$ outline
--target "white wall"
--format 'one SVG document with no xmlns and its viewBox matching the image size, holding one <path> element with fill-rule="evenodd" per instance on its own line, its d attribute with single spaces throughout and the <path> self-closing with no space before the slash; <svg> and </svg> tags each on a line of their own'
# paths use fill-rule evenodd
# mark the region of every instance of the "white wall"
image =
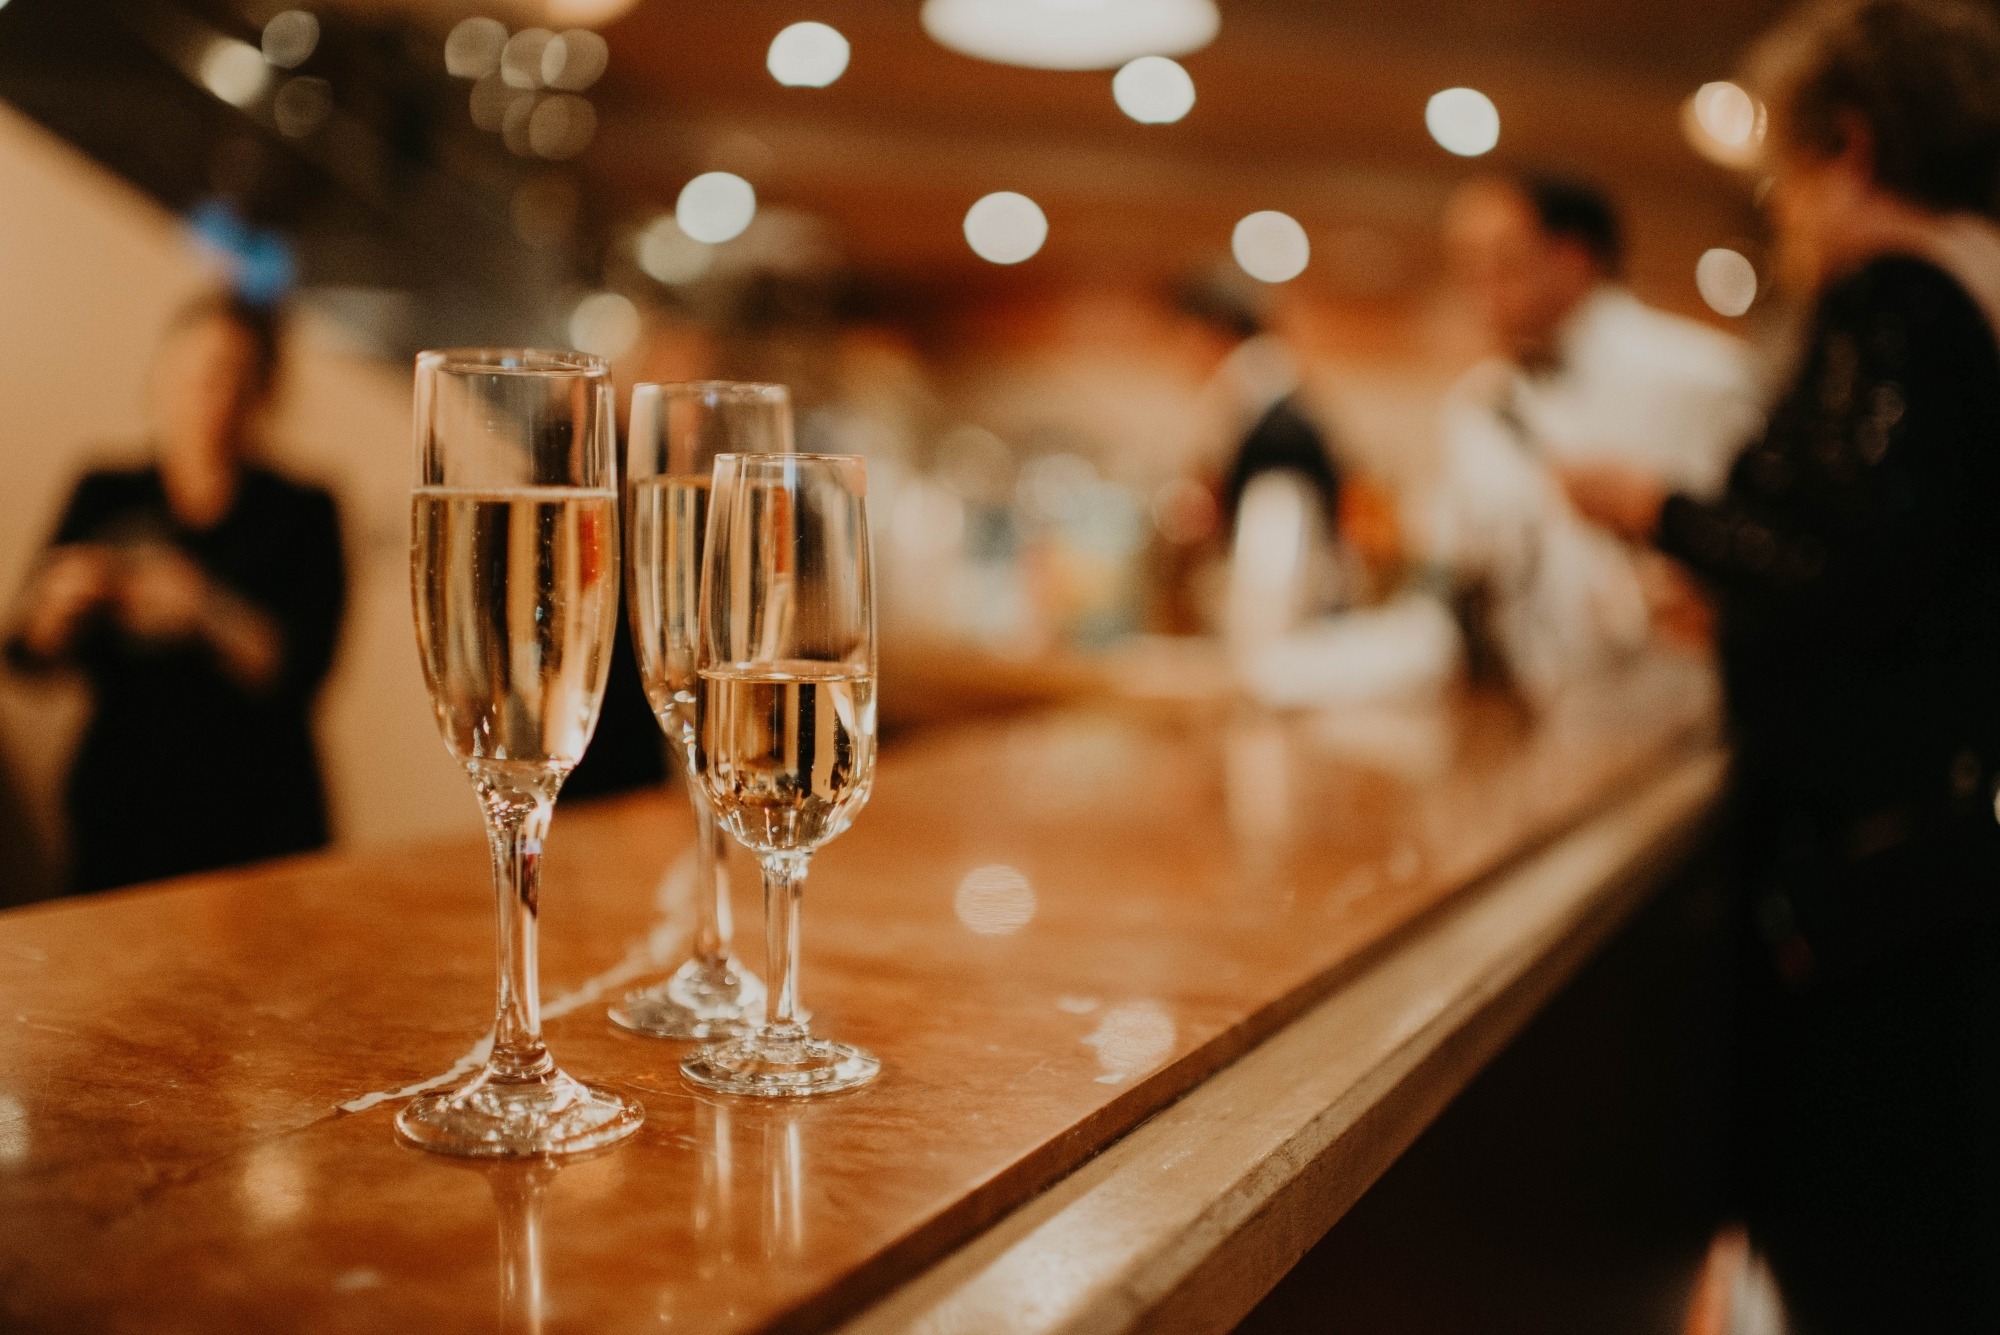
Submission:
<svg viewBox="0 0 2000 1335">
<path fill-rule="evenodd" d="M 104 458 L 135 457 L 144 436 L 144 382 L 155 339 L 176 306 L 214 281 L 173 218 L 139 193 L 14 111 L 0 105 L 0 597 L 12 598 L 81 469 Z M 409 622 L 405 534 L 409 459 L 408 371 L 358 355 L 329 324 L 307 318 L 294 331 L 291 368 L 272 451 L 281 467 L 334 488 L 341 504 L 349 549 L 351 601 L 337 664 L 321 702 L 321 728 L 338 841 L 349 844 L 394 840 L 445 828 L 476 829 L 478 815 L 466 784 L 438 741 L 418 672 Z M 84 713 L 74 686 L 0 679 L 0 760 L 45 837 L 51 835 L 61 776 Z M 0 898 L 9 871 L 0 864 Z"/>
</svg>

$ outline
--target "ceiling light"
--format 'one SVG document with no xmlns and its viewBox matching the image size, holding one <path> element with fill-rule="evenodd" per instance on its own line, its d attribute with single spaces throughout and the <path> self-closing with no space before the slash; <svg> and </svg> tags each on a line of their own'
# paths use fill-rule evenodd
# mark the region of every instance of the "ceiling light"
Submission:
<svg viewBox="0 0 2000 1335">
<path fill-rule="evenodd" d="M 617 19 L 633 8 L 638 0 L 547 0 L 544 10 L 550 23 L 566 26 L 598 27 Z"/>
<path fill-rule="evenodd" d="M 200 78 L 205 87 L 217 97 L 238 107 L 250 106 L 264 93 L 269 80 L 269 69 L 260 50 L 234 38 L 221 38 L 212 43 L 203 54 L 199 67 Z"/>
<path fill-rule="evenodd" d="M 315 15 L 299 10 L 286 10 L 272 17 L 262 29 L 262 52 L 269 64 L 281 68 L 295 68 L 310 57 L 316 47 L 320 34 L 320 27 Z"/>
<path fill-rule="evenodd" d="M 1126 63 L 1113 78 L 1113 96 L 1118 106 L 1133 120 L 1148 124 L 1165 124 L 1179 121 L 1190 111 L 1195 101 L 1195 87 L 1186 70 L 1172 59 L 1161 56 L 1143 56 Z"/>
<path fill-rule="evenodd" d="M 622 295 L 611 292 L 600 292 L 584 297 L 575 308 L 570 318 L 569 329 L 572 345 L 581 351 L 609 358 L 619 358 L 635 344 L 641 331 L 641 316 L 634 303 Z"/>
<path fill-rule="evenodd" d="M 446 40 L 444 54 L 447 72 L 456 77 L 476 80 L 493 73 L 498 69 L 508 34 L 504 25 L 490 17 L 472 17 L 462 21 L 452 29 Z"/>
<path fill-rule="evenodd" d="M 773 40 L 767 53 L 767 69 L 779 84 L 790 87 L 825 87 L 837 80 L 849 65 L 850 45 L 840 32 L 828 25 L 817 22 L 799 22 L 783 28 Z"/>
<path fill-rule="evenodd" d="M 1692 145 L 1705 157 L 1726 167 L 1746 167 L 1754 162 L 1767 130 L 1767 116 L 1764 106 L 1737 84 L 1721 81 L 1704 84 L 1683 106 L 1683 130 Z"/>
<path fill-rule="evenodd" d="M 718 244 L 735 238 L 747 228 L 755 215 L 756 201 L 754 190 L 748 181 L 731 173 L 712 171 L 696 176 L 684 186 L 677 199 L 675 217 L 681 230 L 697 241 Z"/>
<path fill-rule="evenodd" d="M 1749 310 L 1757 295 L 1758 281 L 1754 267 L 1745 256 L 1728 248 L 1713 248 L 1701 255 L 1696 268 L 1697 288 L 1705 303 L 1720 315 L 1738 318 Z"/>
<path fill-rule="evenodd" d="M 1029 259 L 1041 249 L 1049 232 L 1046 217 L 1033 200 L 1016 192 L 996 192 L 983 197 L 970 208 L 964 222 L 964 232 L 973 252 L 994 264 L 1015 264 Z"/>
<path fill-rule="evenodd" d="M 711 246 L 687 236 L 672 215 L 660 215 L 638 237 L 636 250 L 640 267 L 651 277 L 664 284 L 677 285 L 695 281 L 707 272 L 714 258 Z"/>
<path fill-rule="evenodd" d="M 1295 220 L 1282 212 L 1267 210 L 1247 215 L 1236 224 L 1232 237 L 1232 251 L 1239 265 L 1252 277 L 1266 283 L 1281 283 L 1296 277 L 1306 268 L 1310 257 L 1310 244 L 1303 227 Z"/>
<path fill-rule="evenodd" d="M 1460 87 L 1442 91 L 1430 97 L 1425 114 L 1426 126 L 1437 143 L 1453 154 L 1465 157 L 1481 156 L 1494 148 L 1499 138 L 1500 122 L 1497 109 L 1486 95 L 1474 89 Z"/>
<path fill-rule="evenodd" d="M 533 152 L 540 157 L 559 160 L 575 157 L 587 148 L 596 131 L 597 119 L 592 103 L 580 96 L 566 93 L 548 97 L 536 103 L 530 115 L 528 137 Z"/>
<path fill-rule="evenodd" d="M 601 77 L 608 66 L 609 46 L 603 36 L 586 29 L 571 29 L 553 38 L 543 49 L 541 60 L 542 81 L 550 88 L 579 92 L 589 87 Z"/>
<path fill-rule="evenodd" d="M 1220 29 L 1215 0 L 925 0 L 921 21 L 932 38 L 948 48 L 979 59 L 1034 68 L 1076 70 L 1113 68 L 1144 55 L 1182 55 L 1207 45 Z"/>
<path fill-rule="evenodd" d="M 545 29 L 529 28 L 514 34 L 503 47 L 500 63 L 501 76 L 510 87 L 520 90 L 530 90 L 542 86 L 543 58 L 547 48 L 555 39 L 555 34 Z"/>
</svg>

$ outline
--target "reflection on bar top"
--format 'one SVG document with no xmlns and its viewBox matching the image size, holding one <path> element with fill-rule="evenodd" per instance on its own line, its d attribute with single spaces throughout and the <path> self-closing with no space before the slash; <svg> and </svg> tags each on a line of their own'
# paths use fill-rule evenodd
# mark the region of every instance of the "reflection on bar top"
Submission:
<svg viewBox="0 0 2000 1335">
<path fill-rule="evenodd" d="M 1186 710 L 1064 712 L 936 733 L 886 755 L 868 816 L 817 860 L 804 912 L 809 996 L 829 1027 L 884 1057 L 878 1085 L 799 1108 L 699 1096 L 677 1078 L 679 1046 L 618 1033 L 602 1017 L 607 994 L 676 958 L 688 904 L 661 876 L 691 839 L 685 804 L 656 795 L 558 811 L 546 857 L 544 964 L 552 1040 L 574 1073 L 636 1092 L 650 1114 L 638 1137 L 602 1157 L 510 1180 L 393 1144 L 393 1096 L 449 1072 L 491 1014 L 492 919 L 484 851 L 474 842 L 319 856 L 0 915 L 0 1253 L 7 1324 L 29 1329 L 103 1326 L 144 1311 L 171 1330 L 266 1325 L 281 1311 L 288 1329 L 490 1329 L 496 1304 L 557 1329 L 759 1330 L 780 1319 L 810 1327 L 850 1312 L 1061 1175 L 1294 1014 L 1358 953 L 1713 732 L 1714 684 L 1702 667 L 1654 660 L 1532 724 L 1504 700 L 1471 695 L 1427 717 L 1198 719 Z M 755 924 L 754 875 L 736 874 L 738 922 Z"/>
</svg>

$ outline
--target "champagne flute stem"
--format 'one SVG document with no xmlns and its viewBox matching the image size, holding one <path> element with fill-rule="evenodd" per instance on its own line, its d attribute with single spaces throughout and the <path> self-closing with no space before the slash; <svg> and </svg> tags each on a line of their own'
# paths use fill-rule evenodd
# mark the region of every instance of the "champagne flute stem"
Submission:
<svg viewBox="0 0 2000 1335">
<path fill-rule="evenodd" d="M 494 1041 L 488 1068 L 502 1079 L 524 1081 L 543 1078 L 555 1068 L 542 1039 L 538 971 L 538 911 L 541 853 L 553 809 L 553 795 L 483 782 L 480 793 L 486 811 L 498 910 L 498 989 Z"/>
<path fill-rule="evenodd" d="M 730 951 L 732 934 L 723 868 L 726 852 L 723 833 L 696 779 L 690 774 L 689 790 L 696 818 L 696 847 L 695 888 L 696 914 L 691 954 L 709 971 L 718 972 L 725 967 Z"/>
<path fill-rule="evenodd" d="M 762 859 L 766 916 L 768 975 L 779 981 L 764 1033 L 766 1038 L 780 1042 L 805 1038 L 807 1028 L 800 1020 L 798 965 L 800 932 L 799 921 L 802 890 L 807 868 L 807 856 L 795 854 L 769 854 Z"/>
</svg>

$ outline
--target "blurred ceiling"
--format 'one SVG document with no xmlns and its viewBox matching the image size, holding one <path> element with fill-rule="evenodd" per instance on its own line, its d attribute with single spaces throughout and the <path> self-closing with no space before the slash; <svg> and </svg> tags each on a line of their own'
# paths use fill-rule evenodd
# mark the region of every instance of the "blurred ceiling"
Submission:
<svg viewBox="0 0 2000 1335">
<path fill-rule="evenodd" d="M 1703 81 L 1728 75 L 1748 43 L 1782 8 L 1768 0 L 1222 0 L 1222 35 L 1185 61 L 1199 91 L 1195 110 L 1178 125 L 1139 126 L 1112 104 L 1109 73 L 1053 73 L 988 64 L 940 49 L 919 28 L 917 0 L 646 0 L 607 29 L 613 64 L 600 96 L 605 125 L 584 165 L 602 201 L 633 219 L 666 205 L 694 171 L 720 167 L 750 177 L 765 201 L 800 207 L 829 220 L 837 243 L 863 271 L 907 282 L 1002 283 L 1070 273 L 1159 275 L 1224 253 L 1234 219 L 1258 207 L 1292 211 L 1314 234 L 1317 278 L 1364 292 L 1406 287 L 1450 184 L 1490 163 L 1587 173 L 1611 184 L 1635 215 L 1635 267 L 1690 279 L 1693 246 L 1716 244 L 1751 228 L 1743 184 L 1695 156 L 1679 132 L 1680 103 Z M 958 226 L 972 200 L 998 189 L 1020 190 L 1043 204 L 1052 228 L 1044 253 L 1017 271 L 994 271 L 968 252 Z M 764 50 L 777 30 L 804 17 L 834 24 L 853 43 L 848 72 L 827 89 L 780 88 L 764 70 Z M 1422 127 L 1429 94 L 1462 83 L 1489 93 L 1503 117 L 1500 148 L 1475 164 L 1449 156 Z"/>
</svg>

